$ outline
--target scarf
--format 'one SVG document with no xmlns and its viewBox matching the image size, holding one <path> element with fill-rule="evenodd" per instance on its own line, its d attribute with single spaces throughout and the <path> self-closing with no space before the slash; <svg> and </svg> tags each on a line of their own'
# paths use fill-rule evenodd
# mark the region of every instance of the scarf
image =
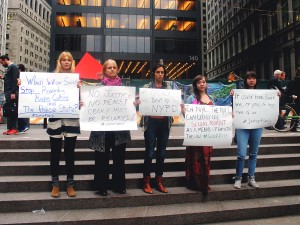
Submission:
<svg viewBox="0 0 300 225">
<path fill-rule="evenodd" d="M 122 85 L 122 81 L 120 77 L 118 76 L 112 79 L 107 77 L 105 77 L 102 81 L 102 83 L 107 86 L 120 86 Z"/>
</svg>

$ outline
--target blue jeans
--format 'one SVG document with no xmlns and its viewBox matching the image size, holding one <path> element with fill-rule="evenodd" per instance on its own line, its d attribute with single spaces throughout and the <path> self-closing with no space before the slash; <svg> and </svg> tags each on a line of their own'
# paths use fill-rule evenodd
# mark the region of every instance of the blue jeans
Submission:
<svg viewBox="0 0 300 225">
<path fill-rule="evenodd" d="M 145 152 L 144 167 L 143 175 L 145 176 L 149 176 L 152 170 L 152 160 L 154 156 L 155 147 L 157 147 L 156 154 L 156 165 L 155 174 L 158 175 L 162 175 L 163 173 L 163 166 L 165 158 L 166 153 L 166 149 L 169 136 L 170 129 L 168 127 L 168 118 L 166 117 L 163 119 L 151 119 L 150 117 L 149 122 L 147 128 L 144 133 L 145 143 L 146 148 Z"/>
<path fill-rule="evenodd" d="M 257 128 L 259 129 L 236 129 L 237 143 L 237 154 L 236 173 L 236 177 L 242 177 L 245 159 L 247 152 L 247 146 L 249 143 L 249 151 L 248 170 L 248 175 L 250 176 L 254 176 L 255 171 L 256 167 L 257 157 L 258 152 L 261 138 L 262 134 L 262 128 Z"/>
</svg>

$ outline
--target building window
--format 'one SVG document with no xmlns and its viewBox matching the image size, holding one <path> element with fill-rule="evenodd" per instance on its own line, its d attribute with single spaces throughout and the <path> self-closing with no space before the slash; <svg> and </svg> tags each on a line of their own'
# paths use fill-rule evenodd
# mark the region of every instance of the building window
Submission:
<svg viewBox="0 0 300 225">
<path fill-rule="evenodd" d="M 155 0 L 155 8 L 158 9 L 178 10 L 191 11 L 195 11 L 196 7 L 196 1 L 194 0 L 194 1 L 176 0 Z"/>
<path fill-rule="evenodd" d="M 68 5 L 85 6 L 101 6 L 101 1 L 103 0 L 57 0 L 57 4 L 60 5 Z"/>
<path fill-rule="evenodd" d="M 157 30 L 179 31 L 196 31 L 196 23 L 194 19 L 181 17 L 180 18 L 176 17 L 160 16 L 156 16 L 155 18 L 154 29 Z"/>
<path fill-rule="evenodd" d="M 108 52 L 117 52 L 126 53 L 124 52 L 133 53 L 150 53 L 150 39 L 149 37 L 145 37 L 125 36 L 106 36 L 106 42 L 105 51 Z"/>
<path fill-rule="evenodd" d="M 198 55 L 197 46 L 197 41 L 192 39 L 192 40 L 185 39 L 161 38 L 156 38 L 155 41 L 155 53 L 167 53 L 172 54 L 176 53 L 181 54 Z"/>
<path fill-rule="evenodd" d="M 150 0 L 117 0 L 106 0 L 106 6 L 116 7 L 120 7 L 137 8 L 150 8 Z"/>
<path fill-rule="evenodd" d="M 106 28 L 129 29 L 144 29 L 149 30 L 150 28 L 150 16 L 144 15 L 136 15 L 118 14 L 107 14 L 106 17 Z"/>
<path fill-rule="evenodd" d="M 101 14 L 95 13 L 72 13 L 70 14 L 62 12 L 60 12 L 56 14 L 56 26 L 59 27 L 89 27 L 100 28 L 101 26 Z"/>
</svg>

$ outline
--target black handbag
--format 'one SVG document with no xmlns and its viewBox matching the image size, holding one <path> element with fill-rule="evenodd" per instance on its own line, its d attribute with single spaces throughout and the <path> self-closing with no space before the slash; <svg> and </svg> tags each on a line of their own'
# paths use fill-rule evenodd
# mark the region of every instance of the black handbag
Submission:
<svg viewBox="0 0 300 225">
<path fill-rule="evenodd" d="M 10 117 L 17 116 L 18 114 L 18 106 L 16 101 L 8 101 L 10 102 L 5 102 L 3 106 L 3 116 L 6 117 Z"/>
</svg>

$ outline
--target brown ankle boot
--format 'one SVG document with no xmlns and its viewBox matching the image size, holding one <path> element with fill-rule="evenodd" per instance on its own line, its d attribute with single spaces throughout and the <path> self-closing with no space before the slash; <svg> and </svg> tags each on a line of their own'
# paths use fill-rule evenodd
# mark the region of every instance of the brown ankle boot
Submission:
<svg viewBox="0 0 300 225">
<path fill-rule="evenodd" d="M 157 188 L 160 192 L 164 193 L 168 193 L 168 191 L 164 186 L 162 182 L 163 180 L 161 174 L 160 176 L 156 176 L 155 179 L 157 183 Z"/>
<path fill-rule="evenodd" d="M 74 186 L 68 186 L 66 192 L 67 190 L 67 195 L 70 197 L 75 197 L 76 195 L 76 193 L 73 187 Z"/>
<path fill-rule="evenodd" d="M 149 194 L 153 194 L 152 187 L 151 189 L 150 182 L 150 176 L 144 176 L 143 181 L 144 182 L 143 186 L 143 190 L 144 192 Z"/>
<path fill-rule="evenodd" d="M 53 186 L 52 189 L 51 193 L 51 197 L 52 197 L 56 198 L 60 196 L 59 187 L 60 186 Z"/>
</svg>

